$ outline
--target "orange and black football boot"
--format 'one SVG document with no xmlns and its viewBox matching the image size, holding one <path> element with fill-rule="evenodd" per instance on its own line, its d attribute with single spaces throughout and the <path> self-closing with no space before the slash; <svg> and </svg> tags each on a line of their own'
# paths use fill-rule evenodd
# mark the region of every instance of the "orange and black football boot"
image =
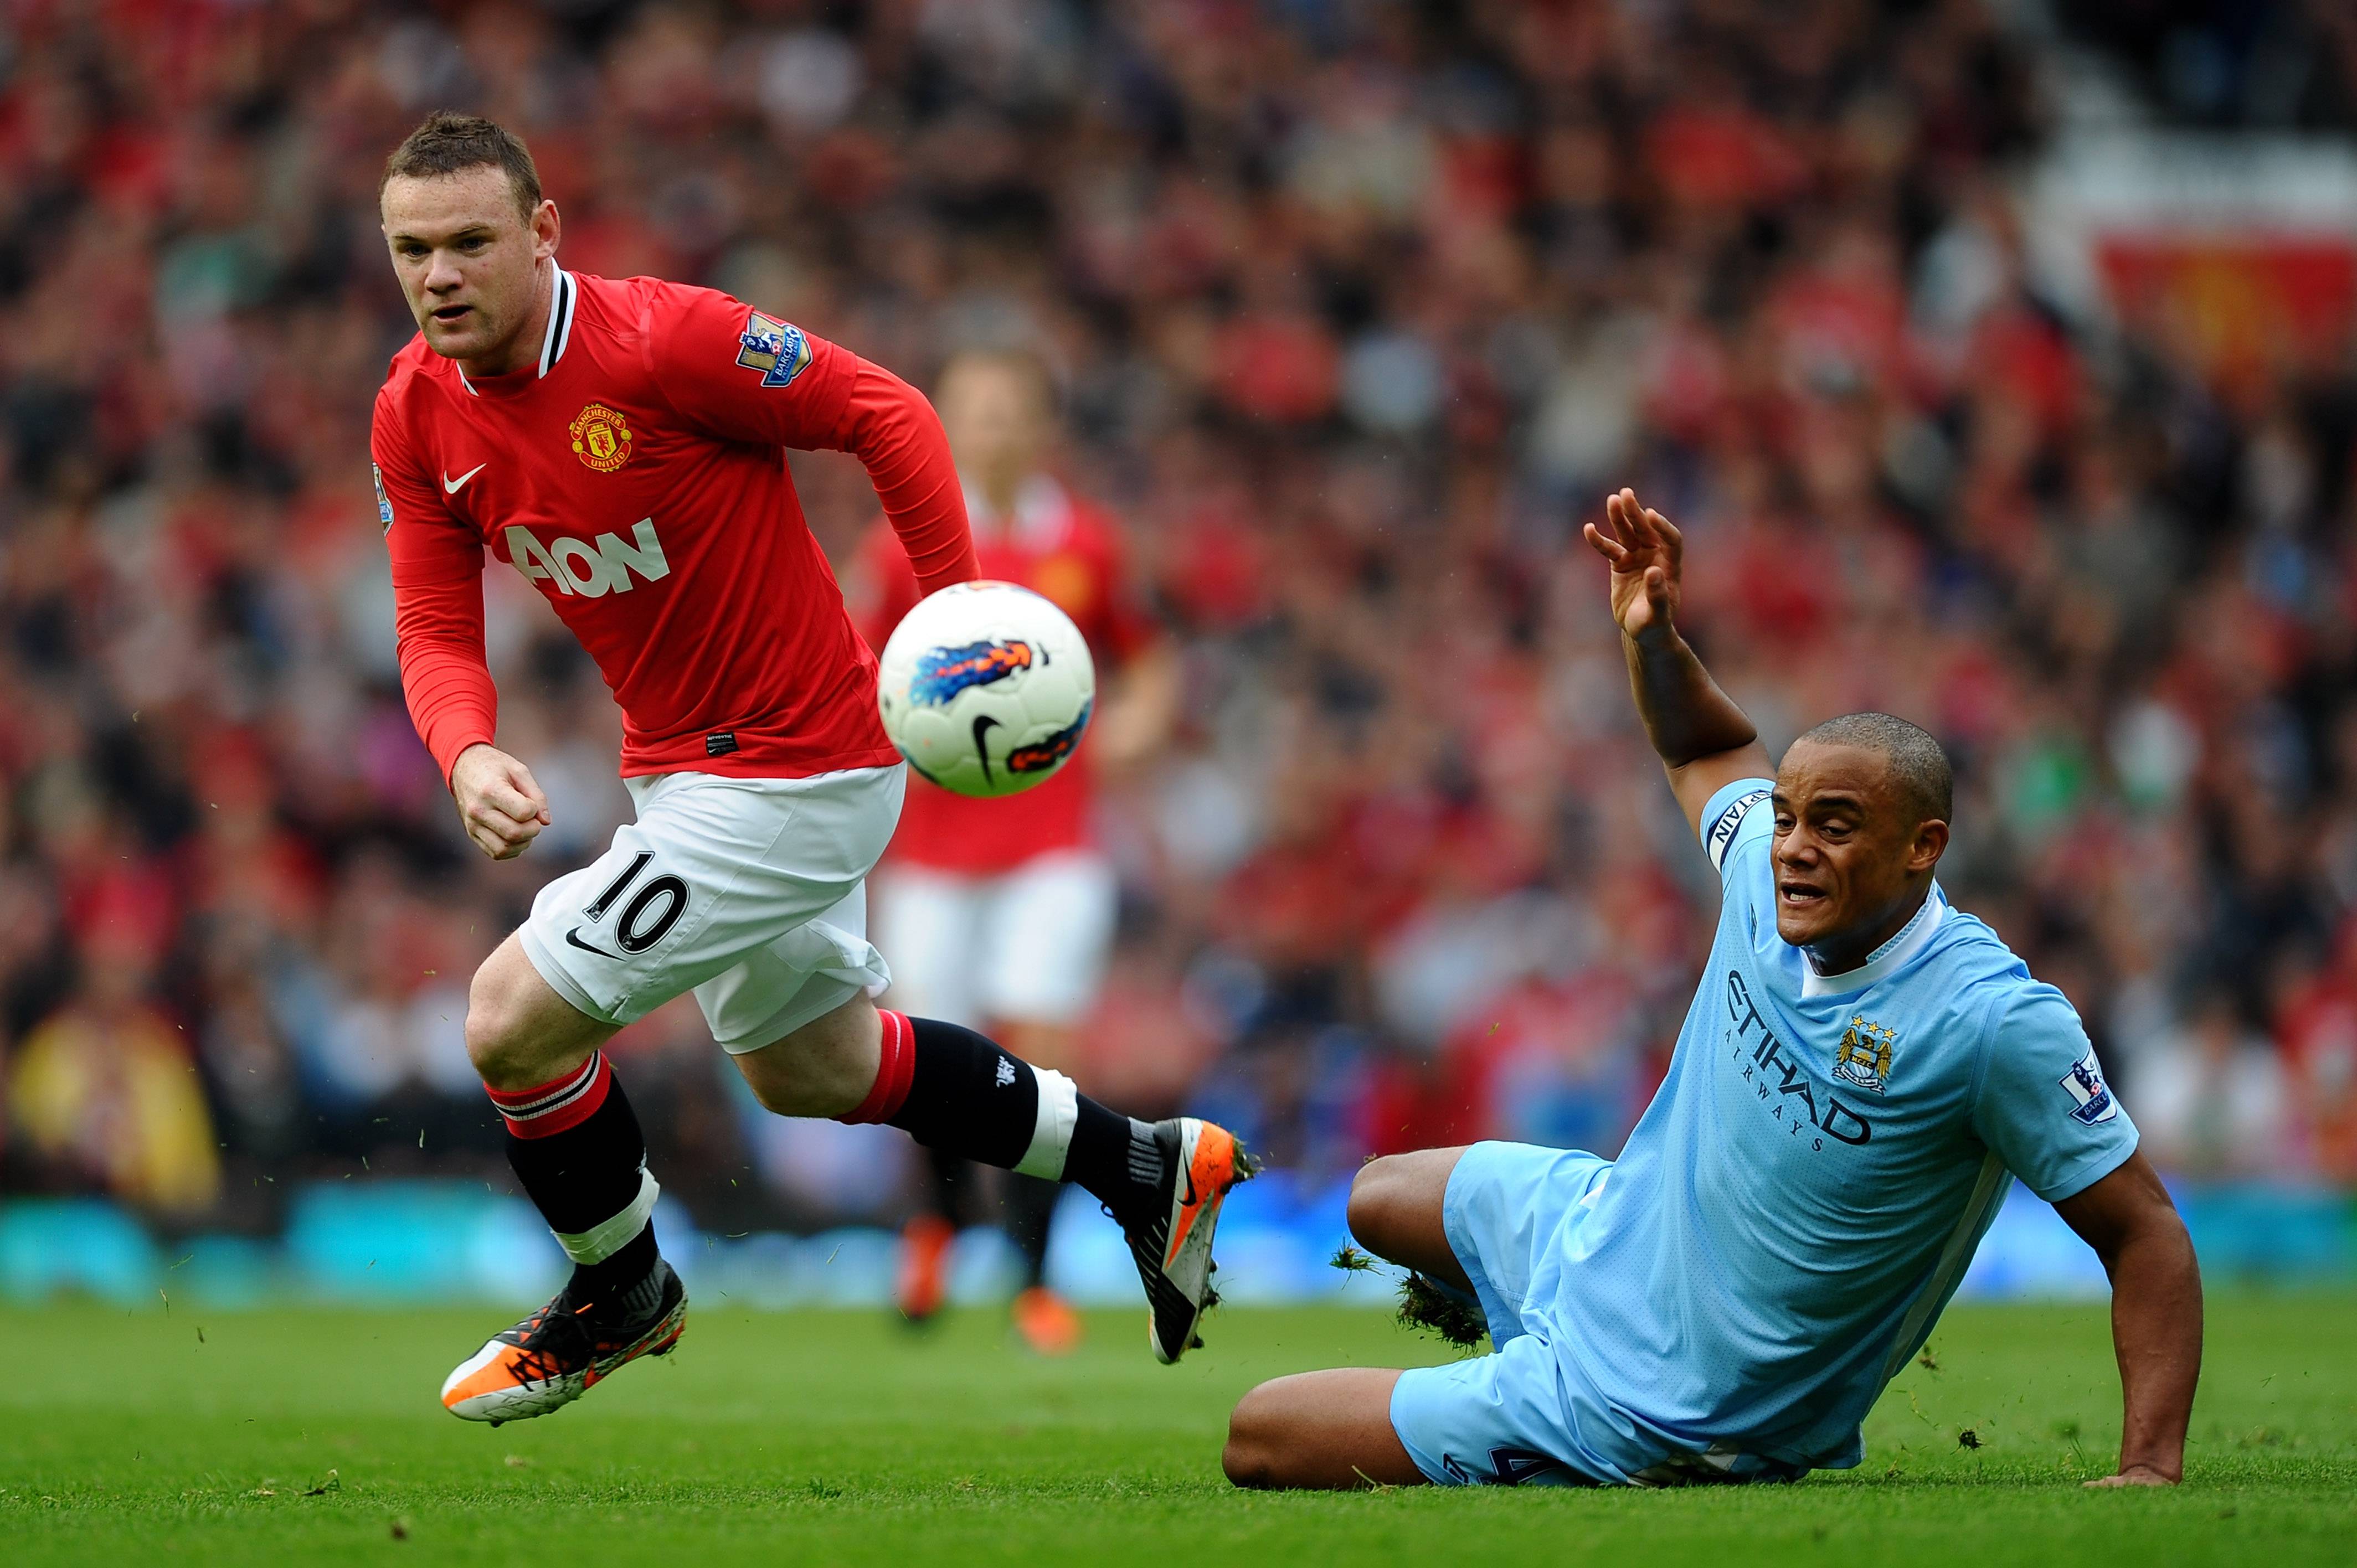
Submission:
<svg viewBox="0 0 2357 1568">
<path fill-rule="evenodd" d="M 956 1234 L 950 1221 L 932 1214 L 920 1214 L 905 1225 L 895 1288 L 896 1303 L 904 1319 L 912 1326 L 925 1325 L 938 1314 L 946 1300 L 949 1254 Z"/>
<path fill-rule="evenodd" d="M 456 1416 L 493 1424 L 547 1414 L 574 1401 L 623 1366 L 640 1357 L 668 1355 L 683 1334 L 687 1304 L 683 1286 L 667 1262 L 658 1259 L 650 1279 L 632 1290 L 619 1312 L 574 1302 L 568 1286 L 535 1313 L 495 1337 L 452 1371 L 442 1389 L 443 1404 Z"/>
<path fill-rule="evenodd" d="M 1158 1202 L 1150 1220 L 1125 1231 L 1149 1300 L 1149 1341 L 1157 1360 L 1168 1365 L 1202 1343 L 1196 1330 L 1202 1313 L 1218 1300 L 1211 1283 L 1212 1239 L 1225 1196 L 1235 1186 L 1258 1173 L 1258 1164 L 1224 1128 L 1193 1117 L 1168 1119 L 1154 1124 L 1155 1142 L 1163 1157 Z"/>
</svg>

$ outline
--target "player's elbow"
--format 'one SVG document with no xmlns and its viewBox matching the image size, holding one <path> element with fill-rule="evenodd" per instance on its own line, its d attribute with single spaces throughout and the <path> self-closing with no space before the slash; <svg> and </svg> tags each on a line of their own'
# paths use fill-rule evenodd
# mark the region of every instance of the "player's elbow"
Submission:
<svg viewBox="0 0 2357 1568">
<path fill-rule="evenodd" d="M 2096 1250 L 2117 1292 L 2149 1291 L 2179 1300 L 2199 1302 L 2201 1291 L 2199 1261 L 2187 1227 L 2172 1204 L 2166 1203 L 2136 1212 Z"/>
<path fill-rule="evenodd" d="M 844 449 L 866 459 L 897 455 L 910 443 L 936 442 L 946 452 L 947 438 L 935 408 L 923 392 L 883 367 L 861 360 L 841 431 Z"/>
</svg>

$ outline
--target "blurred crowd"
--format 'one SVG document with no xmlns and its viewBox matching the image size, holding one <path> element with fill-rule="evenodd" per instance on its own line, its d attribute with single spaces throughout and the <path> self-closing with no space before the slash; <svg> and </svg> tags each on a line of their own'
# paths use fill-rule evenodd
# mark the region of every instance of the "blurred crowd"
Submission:
<svg viewBox="0 0 2357 1568">
<path fill-rule="evenodd" d="M 2073 998 L 2157 1158 L 2182 1175 L 2357 1178 L 2357 381 L 2346 336 L 2255 342 L 2222 370 L 2165 310 L 2100 325 L 2060 311 L 2030 280 L 2010 183 L 2052 134 L 2050 74 L 1988 0 L 764 0 L 686 5 L 5 0 L 0 18 L 0 1154 L 8 1191 L 108 1191 L 176 1222 L 268 1227 L 292 1182 L 421 1170 L 503 1177 L 496 1128 L 460 1044 L 467 978 L 545 879 L 594 854 L 629 809 L 613 774 L 619 725 L 595 671 L 513 573 L 487 575 L 502 740 L 547 786 L 555 824 L 522 860 L 492 865 L 467 845 L 402 704 L 365 445 L 372 396 L 411 327 L 383 255 L 372 199 L 385 152 L 430 108 L 482 111 L 523 134 L 564 215 L 565 265 L 711 283 L 922 381 L 958 347 L 1022 346 L 1054 367 L 1067 433 L 1058 467 L 1124 520 L 1141 592 L 1184 660 L 1186 719 L 1161 753 L 1103 780 L 1102 834 L 1123 876 L 1123 935 L 1082 1073 L 1093 1092 L 1141 1115 L 1190 1104 L 1308 1172 L 1345 1173 L 1368 1153 L 1492 1134 L 1612 1150 L 1655 1084 L 1707 943 L 1717 895 L 1634 724 L 1600 572 L 1577 530 L 1625 481 L 1686 529 L 1691 636 L 1773 744 L 1832 713 L 1880 706 L 1934 727 L 1960 768 L 1948 888 Z M 617 1042 L 664 1182 L 711 1228 L 894 1213 L 899 1189 L 835 1129 L 764 1122 L 686 1005 L 674 1004 Z M 811 518 L 846 572 L 876 510 L 855 462 L 796 459 Z M 2314 38 L 2309 120 L 2349 103 L 2357 47 L 2330 5 L 2259 7 Z"/>
</svg>

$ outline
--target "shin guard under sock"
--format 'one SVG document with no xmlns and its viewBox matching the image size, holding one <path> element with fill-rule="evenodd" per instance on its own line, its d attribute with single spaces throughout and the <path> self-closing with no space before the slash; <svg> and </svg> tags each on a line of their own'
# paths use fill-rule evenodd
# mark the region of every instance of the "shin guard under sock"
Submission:
<svg viewBox="0 0 2357 1568">
<path fill-rule="evenodd" d="M 569 1289 L 583 1301 L 595 1302 L 626 1294 L 651 1273 L 657 1255 L 650 1221 L 659 1187 L 644 1168 L 646 1154 L 640 1125 L 601 1050 L 577 1069 L 548 1083 L 520 1090 L 488 1090 L 506 1122 L 508 1161 L 576 1267 Z"/>
<path fill-rule="evenodd" d="M 1164 1163 L 1151 1129 L 1079 1094 L 1067 1076 L 1050 1069 L 1037 1069 L 973 1030 L 937 1020 L 915 1019 L 889 1011 L 881 1014 L 883 1032 L 877 1080 L 862 1105 L 840 1118 L 848 1122 L 884 1122 L 905 1129 L 921 1144 L 1028 1176 L 1076 1183 L 1099 1198 L 1126 1228 L 1150 1217 L 1158 1200 Z"/>
</svg>

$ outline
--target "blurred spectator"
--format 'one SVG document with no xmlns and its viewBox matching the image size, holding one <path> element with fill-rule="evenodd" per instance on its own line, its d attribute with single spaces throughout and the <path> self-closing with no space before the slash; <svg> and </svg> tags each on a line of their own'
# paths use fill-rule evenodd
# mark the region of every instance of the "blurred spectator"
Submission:
<svg viewBox="0 0 2357 1568">
<path fill-rule="evenodd" d="M 153 956 L 138 935 L 114 930 L 93 939 L 81 956 L 82 983 L 72 999 L 27 1036 L 10 1072 L 11 1110 L 36 1181 L 46 1188 L 101 1190 L 169 1219 L 184 1219 L 208 1207 L 218 1196 L 221 1172 L 210 1118 L 185 1036 L 143 997 L 152 972 Z"/>
<path fill-rule="evenodd" d="M 2150 1157 L 2164 1168 L 2196 1176 L 2276 1175 L 2296 1167 L 2288 1078 L 2269 1041 L 2244 1024 L 2232 993 L 2220 987 L 2200 996 L 2182 1026 L 2151 1047 L 2136 1069 L 2136 1109 L 2133 1112 Z"/>
</svg>

